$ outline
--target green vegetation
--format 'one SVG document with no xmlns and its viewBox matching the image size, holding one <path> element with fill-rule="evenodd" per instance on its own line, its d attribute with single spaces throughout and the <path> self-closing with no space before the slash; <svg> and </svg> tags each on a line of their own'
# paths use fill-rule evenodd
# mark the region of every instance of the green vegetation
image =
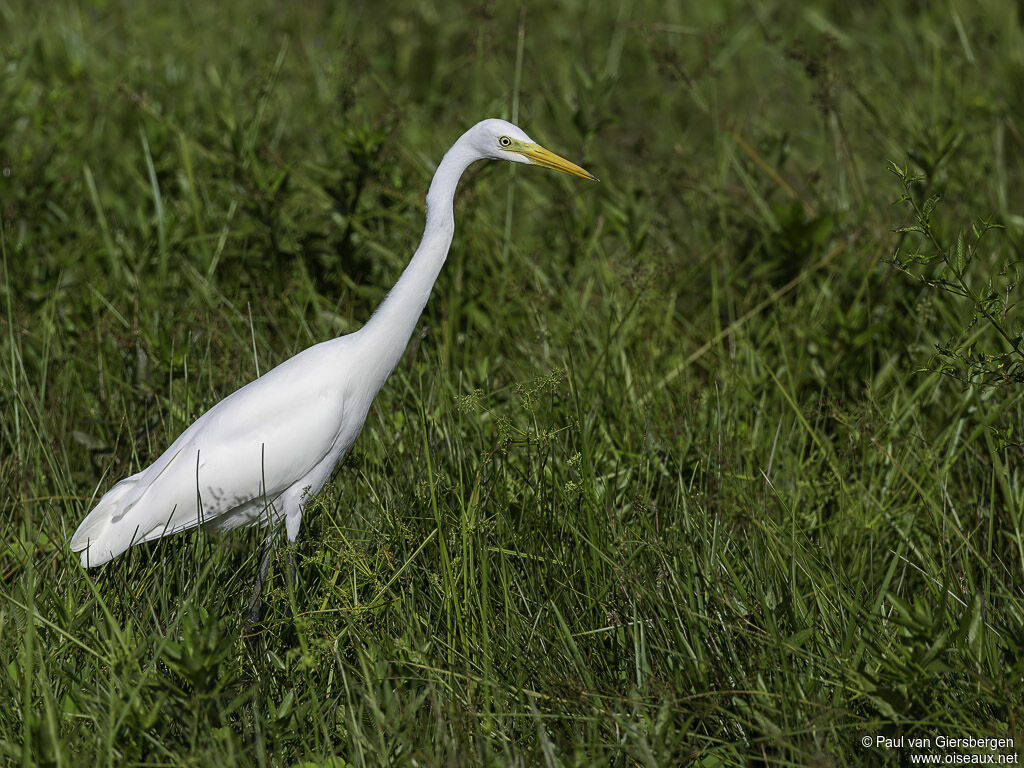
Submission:
<svg viewBox="0 0 1024 768">
<path fill-rule="evenodd" d="M 13 765 L 373 766 L 377 765 L 676 766 L 905 764 L 910 749 L 862 748 L 862 736 L 1024 737 L 1024 505 L 1020 269 L 1024 223 L 1024 17 L 1014 0 L 936 3 L 624 2 L 464 3 L 161 2 L 0 0 L 0 755 Z M 258 531 L 174 536 L 85 574 L 66 543 L 98 494 L 155 458 L 194 417 L 245 382 L 308 345 L 358 328 L 396 279 L 422 232 L 422 199 L 435 162 L 462 130 L 484 116 L 515 118 L 534 138 L 599 175 L 600 185 L 495 163 L 474 166 L 459 193 L 455 245 L 405 358 L 377 400 L 358 444 L 303 521 L 297 586 L 287 587 L 284 543 L 274 560 L 263 624 L 247 628 L 243 611 L 261 551 Z"/>
</svg>

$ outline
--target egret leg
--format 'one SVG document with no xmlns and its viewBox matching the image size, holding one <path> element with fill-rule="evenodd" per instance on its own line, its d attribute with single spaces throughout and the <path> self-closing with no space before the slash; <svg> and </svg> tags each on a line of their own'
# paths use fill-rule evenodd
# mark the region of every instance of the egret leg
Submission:
<svg viewBox="0 0 1024 768">
<path fill-rule="evenodd" d="M 248 621 L 251 625 L 257 623 L 260 619 L 262 608 L 262 592 L 269 568 L 272 551 L 272 542 L 270 537 L 268 537 L 264 554 L 260 568 L 256 579 L 254 583 L 253 591 L 248 606 Z"/>
<path fill-rule="evenodd" d="M 287 556 L 288 564 L 288 573 L 287 577 L 288 593 L 289 598 L 288 605 L 293 621 L 296 617 L 296 608 L 295 604 L 297 584 L 297 574 L 293 549 L 289 548 Z"/>
</svg>

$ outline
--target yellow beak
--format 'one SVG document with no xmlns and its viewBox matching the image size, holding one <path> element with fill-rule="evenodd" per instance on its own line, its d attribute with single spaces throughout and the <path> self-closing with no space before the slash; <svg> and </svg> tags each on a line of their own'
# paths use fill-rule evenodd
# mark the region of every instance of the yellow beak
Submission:
<svg viewBox="0 0 1024 768">
<path fill-rule="evenodd" d="M 563 158 L 536 144 L 523 144 L 514 151 L 529 159 L 531 163 L 585 179 L 599 181 L 596 177 L 581 167 Z"/>
</svg>

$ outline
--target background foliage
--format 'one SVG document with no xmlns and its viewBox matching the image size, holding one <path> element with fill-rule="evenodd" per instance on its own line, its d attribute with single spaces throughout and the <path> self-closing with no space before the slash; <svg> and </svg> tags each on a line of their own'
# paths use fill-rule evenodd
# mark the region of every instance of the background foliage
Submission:
<svg viewBox="0 0 1024 768">
<path fill-rule="evenodd" d="M 1021 742 L 1024 625 L 1019 275 L 1024 167 L 1024 20 L 1019 3 L 657 2 L 431 3 L 91 2 L 0 1 L 0 292 L 0 753 L 20 765 L 837 765 L 904 762 L 905 752 L 861 748 L 861 736 L 1011 736 Z M 258 563 L 258 531 L 216 537 L 196 532 L 137 549 L 97 573 L 83 573 L 65 543 L 98 494 L 150 461 L 198 414 L 248 380 L 310 344 L 358 328 L 396 279 L 422 232 L 422 198 L 435 163 L 460 132 L 483 116 L 514 118 L 536 139 L 597 173 L 601 185 L 493 163 L 474 166 L 459 191 L 455 246 L 405 358 L 377 401 L 360 441 L 303 522 L 297 586 L 288 588 L 278 551 L 263 624 L 246 627 L 242 610 Z M 971 225 L 984 218 L 999 226 L 978 239 Z"/>
</svg>

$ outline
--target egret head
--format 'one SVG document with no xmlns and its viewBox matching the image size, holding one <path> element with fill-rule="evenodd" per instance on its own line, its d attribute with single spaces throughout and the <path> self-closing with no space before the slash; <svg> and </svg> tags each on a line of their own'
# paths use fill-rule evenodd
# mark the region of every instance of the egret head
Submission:
<svg viewBox="0 0 1024 768">
<path fill-rule="evenodd" d="M 484 157 L 540 166 L 583 178 L 597 181 L 597 178 L 584 169 L 538 145 L 523 131 L 516 125 L 500 119 L 486 119 L 477 124 L 470 130 L 474 147 Z"/>
</svg>

